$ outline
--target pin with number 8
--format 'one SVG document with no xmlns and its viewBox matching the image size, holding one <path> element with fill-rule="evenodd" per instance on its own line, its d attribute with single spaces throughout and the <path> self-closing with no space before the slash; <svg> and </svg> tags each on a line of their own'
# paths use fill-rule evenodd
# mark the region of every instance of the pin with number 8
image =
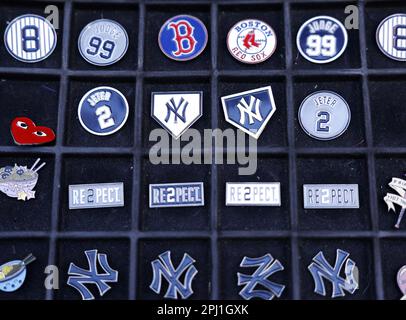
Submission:
<svg viewBox="0 0 406 320">
<path fill-rule="evenodd" d="M 106 66 L 111 65 L 119 61 L 125 54 L 128 48 L 129 42 L 128 35 L 125 29 L 118 23 L 114 21 L 106 19 L 99 19 L 88 24 L 82 31 L 79 37 L 78 44 L 79 52 L 86 61 L 94 65 L 101 66 Z"/>
<path fill-rule="evenodd" d="M 346 29 L 341 22 L 334 18 L 327 16 L 317 16 L 305 22 L 301 27 L 298 32 L 296 41 L 299 52 L 304 58 L 311 62 L 319 64 L 323 64 L 331 62 L 339 58 L 345 50 L 348 42 L 348 37 Z"/>
</svg>

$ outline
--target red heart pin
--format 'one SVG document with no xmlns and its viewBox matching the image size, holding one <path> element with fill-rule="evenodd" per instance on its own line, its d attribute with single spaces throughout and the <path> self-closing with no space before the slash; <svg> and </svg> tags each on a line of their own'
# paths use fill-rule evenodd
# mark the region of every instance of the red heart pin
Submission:
<svg viewBox="0 0 406 320">
<path fill-rule="evenodd" d="M 53 130 L 47 127 L 40 126 L 36 126 L 34 122 L 30 119 L 25 117 L 19 117 L 14 119 L 11 125 L 11 132 L 14 140 L 16 144 L 21 145 L 34 145 L 45 144 L 51 142 L 55 140 L 55 134 Z"/>
</svg>

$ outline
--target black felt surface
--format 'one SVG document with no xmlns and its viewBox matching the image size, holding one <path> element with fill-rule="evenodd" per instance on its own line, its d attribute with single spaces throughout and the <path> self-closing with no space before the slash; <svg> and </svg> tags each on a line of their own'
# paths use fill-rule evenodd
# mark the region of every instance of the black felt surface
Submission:
<svg viewBox="0 0 406 320">
<path fill-rule="evenodd" d="M 28 267 L 27 279 L 22 288 L 12 293 L 0 292 L 0 299 L 80 299 L 79 294 L 66 284 L 69 262 L 86 267 L 85 250 L 96 249 L 107 254 L 111 267 L 119 271 L 119 280 L 105 296 L 100 298 L 95 287 L 90 288 L 98 299 L 162 299 L 166 286 L 158 296 L 149 289 L 152 278 L 151 261 L 167 250 L 171 250 L 174 264 L 178 264 L 186 251 L 194 258 L 199 272 L 193 284 L 193 299 L 239 299 L 236 272 L 251 272 L 238 266 L 244 256 L 255 257 L 270 253 L 284 265 L 285 270 L 274 275 L 271 280 L 287 285 L 281 299 L 321 299 L 314 292 L 313 280 L 307 268 L 315 254 L 322 250 L 331 264 L 338 248 L 348 251 L 360 270 L 360 289 L 344 299 L 400 299 L 401 294 L 396 284 L 396 273 L 406 262 L 406 220 L 398 231 L 393 228 L 399 213 L 389 212 L 383 200 L 392 177 L 404 178 L 406 163 L 406 146 L 404 141 L 406 64 L 389 59 L 379 51 L 375 38 L 376 27 L 385 16 L 406 11 L 405 1 L 278 0 L 268 1 L 210 1 L 118 0 L 52 0 L 48 1 L 2 1 L 0 5 L 0 24 L 2 32 L 16 16 L 27 13 L 44 14 L 45 5 L 58 5 L 60 19 L 56 51 L 47 59 L 34 65 L 16 61 L 0 44 L 0 94 L 1 98 L 0 167 L 16 163 L 29 166 L 39 157 L 48 164 L 40 172 L 36 198 L 25 203 L 0 194 L 0 263 L 21 258 L 32 252 L 38 259 Z M 259 139 L 258 170 L 253 176 L 238 176 L 238 165 L 152 165 L 148 159 L 150 131 L 161 127 L 150 115 L 151 91 L 203 91 L 203 115 L 192 127 L 202 133 L 205 128 L 232 128 L 225 120 L 220 101 L 221 96 L 272 85 L 277 110 Z M 349 4 L 358 4 L 360 15 L 360 30 L 350 30 L 348 48 L 338 60 L 325 65 L 311 64 L 300 55 L 296 47 L 296 33 L 305 20 L 317 15 L 330 15 L 344 22 L 344 7 Z M 319 90 L 332 90 L 344 97 L 351 109 L 351 124 L 340 138 L 327 142 L 314 140 L 303 132 L 297 120 L 297 112 L 301 102 L 308 94 Z M 101 85 L 111 86 L 121 91 L 129 102 L 130 114 L 126 125 L 116 134 L 105 137 L 94 136 L 85 131 L 78 122 L 77 109 L 79 101 L 88 90 Z M 130 46 L 123 59 L 112 66 L 101 68 L 86 63 L 78 53 L 77 42 L 81 28 L 98 18 L 113 19 L 123 25 L 129 34 Z M 209 33 L 209 41 L 205 50 L 197 59 L 182 63 L 169 60 L 159 49 L 157 40 L 160 27 L 168 18 L 180 14 L 192 14 L 203 21 Z M 225 41 L 229 28 L 243 18 L 257 18 L 271 24 L 278 38 L 277 49 L 270 59 L 259 65 L 242 64 L 230 56 Z M 359 185 L 361 207 L 357 210 L 303 210 L 302 187 L 306 183 L 355 183 Z M 124 182 L 125 208 L 77 210 L 68 210 L 68 184 Z M 205 207 L 153 209 L 148 208 L 148 183 L 204 181 Z M 277 181 L 281 183 L 282 207 L 225 207 L 225 182 Z M 8 126 L 16 116 L 29 116 L 38 124 L 53 128 L 57 135 L 56 141 L 50 145 L 35 147 L 15 146 Z M 60 290 L 49 291 L 43 287 L 46 265 L 58 265 L 60 273 Z"/>
</svg>

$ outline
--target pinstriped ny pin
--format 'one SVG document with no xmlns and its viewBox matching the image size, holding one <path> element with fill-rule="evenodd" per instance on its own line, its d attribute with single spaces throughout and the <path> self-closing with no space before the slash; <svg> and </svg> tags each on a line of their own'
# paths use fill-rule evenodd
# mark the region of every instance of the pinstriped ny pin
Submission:
<svg viewBox="0 0 406 320">
<path fill-rule="evenodd" d="M 16 59 L 23 62 L 32 63 L 42 61 L 52 54 L 55 49 L 57 42 L 57 35 L 55 29 L 49 21 L 39 15 L 27 14 L 16 18 L 7 26 L 4 37 L 5 45 L 8 52 Z"/>
</svg>

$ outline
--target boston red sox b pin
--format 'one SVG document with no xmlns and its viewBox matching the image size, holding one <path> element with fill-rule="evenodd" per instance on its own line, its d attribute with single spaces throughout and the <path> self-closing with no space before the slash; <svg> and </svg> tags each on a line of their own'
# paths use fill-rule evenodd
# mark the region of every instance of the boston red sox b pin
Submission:
<svg viewBox="0 0 406 320">
<path fill-rule="evenodd" d="M 208 35 L 207 30 L 202 21 L 195 17 L 188 15 L 178 15 L 167 20 L 163 25 L 160 30 L 158 38 L 159 46 L 162 52 L 170 59 L 178 61 L 185 61 L 193 59 L 200 55 L 205 48 L 208 40 Z"/>
</svg>

